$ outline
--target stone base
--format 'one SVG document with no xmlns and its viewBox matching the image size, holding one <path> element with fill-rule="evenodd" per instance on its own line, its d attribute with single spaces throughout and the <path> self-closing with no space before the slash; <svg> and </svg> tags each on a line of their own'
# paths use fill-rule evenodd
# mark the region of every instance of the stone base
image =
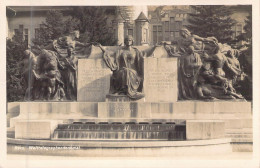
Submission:
<svg viewBox="0 0 260 168">
<path fill-rule="evenodd" d="M 147 102 L 72 102 L 21 102 L 17 109 L 20 109 L 20 115 L 10 119 L 10 127 L 12 128 L 16 127 L 16 122 L 27 120 L 61 120 L 68 124 L 76 121 L 85 122 L 93 122 L 97 123 L 102 122 L 120 122 L 124 123 L 129 122 L 171 122 L 175 120 L 223 120 L 225 123 L 225 129 L 237 130 L 234 132 L 232 131 L 225 134 L 226 137 L 232 139 L 233 146 L 237 146 L 245 143 L 247 147 L 245 149 L 249 149 L 253 141 L 252 138 L 245 137 L 239 138 L 238 145 L 234 145 L 237 143 L 237 137 L 234 133 L 238 134 L 238 136 L 242 136 L 245 128 L 252 132 L 252 117 L 251 102 L 234 101 L 217 101 L 213 102 L 195 101 L 181 101 L 177 102 L 163 102 L 159 103 Z M 12 113 L 12 111 L 8 111 L 7 115 Z M 233 149 L 243 149 L 237 147 Z M 231 133 L 233 136 L 228 136 Z"/>
<path fill-rule="evenodd" d="M 149 103 L 128 102 L 105 102 L 103 103 L 98 103 L 98 118 L 151 118 L 151 104 Z"/>
<path fill-rule="evenodd" d="M 22 120 L 24 121 L 20 121 L 16 122 L 15 129 L 15 138 L 18 139 L 50 139 L 52 134 L 53 134 L 54 130 L 58 125 L 60 123 L 62 123 L 62 121 L 54 120 L 33 120 L 35 121 L 29 120 Z"/>
<path fill-rule="evenodd" d="M 106 96 L 106 102 L 144 102 L 145 100 L 145 98 L 144 98 L 137 100 L 133 100 L 126 95 L 117 95 L 109 94 L 107 95 Z"/>
<path fill-rule="evenodd" d="M 187 120 L 186 123 L 186 136 L 187 140 L 194 140 L 209 139 L 224 138 L 225 136 L 225 122 L 220 120 Z"/>
</svg>

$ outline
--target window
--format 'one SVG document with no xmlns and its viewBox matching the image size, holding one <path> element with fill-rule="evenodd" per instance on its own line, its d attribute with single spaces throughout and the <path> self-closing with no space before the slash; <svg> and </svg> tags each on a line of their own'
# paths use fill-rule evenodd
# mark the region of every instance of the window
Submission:
<svg viewBox="0 0 260 168">
<path fill-rule="evenodd" d="M 23 29 L 23 25 L 19 25 L 19 29 L 22 30 Z"/>
<path fill-rule="evenodd" d="M 157 31 L 157 26 L 153 26 L 153 31 Z"/>
<path fill-rule="evenodd" d="M 28 29 L 24 29 L 24 40 L 27 45 L 30 43 L 28 43 L 29 41 L 28 42 L 29 37 L 28 39 L 29 34 L 28 33 Z"/>
<path fill-rule="evenodd" d="M 172 30 L 170 33 L 170 39 L 171 41 L 174 40 L 174 32 Z"/>
<path fill-rule="evenodd" d="M 146 37 L 146 41 L 144 42 L 148 42 L 149 36 L 149 34 L 148 36 L 149 32 L 148 29 L 145 29 Z"/>
<path fill-rule="evenodd" d="M 170 23 L 174 23 L 175 20 L 174 17 L 170 17 Z"/>
<path fill-rule="evenodd" d="M 18 29 L 14 29 L 14 35 L 18 35 L 19 33 Z"/>
<path fill-rule="evenodd" d="M 176 30 L 180 30 L 182 27 L 182 22 L 178 21 L 176 23 L 175 21 L 175 26 Z"/>
<path fill-rule="evenodd" d="M 162 26 L 160 25 L 154 25 L 153 28 L 153 44 L 155 44 L 162 41 L 163 40 L 162 31 Z"/>
<path fill-rule="evenodd" d="M 175 31 L 177 32 L 174 32 L 174 37 L 176 38 L 180 37 L 179 31 Z"/>
<path fill-rule="evenodd" d="M 133 35 L 133 29 L 128 29 L 128 35 L 134 36 Z"/>
<path fill-rule="evenodd" d="M 165 40 L 168 41 L 170 40 L 170 32 L 168 31 L 166 32 L 165 33 Z"/>
<path fill-rule="evenodd" d="M 165 31 L 169 31 L 169 21 L 165 21 Z"/>
<path fill-rule="evenodd" d="M 16 40 L 20 40 L 23 41 L 24 39 L 24 32 L 23 25 L 19 25 L 19 28 L 18 29 L 14 29 L 14 33 Z"/>
<path fill-rule="evenodd" d="M 162 30 L 162 26 L 158 26 L 158 32 L 161 32 Z"/>
</svg>

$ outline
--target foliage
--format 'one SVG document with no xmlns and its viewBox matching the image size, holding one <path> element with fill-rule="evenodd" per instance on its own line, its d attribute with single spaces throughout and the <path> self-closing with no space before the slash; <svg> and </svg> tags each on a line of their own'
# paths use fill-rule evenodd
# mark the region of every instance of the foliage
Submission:
<svg viewBox="0 0 260 168">
<path fill-rule="evenodd" d="M 48 45 L 52 41 L 57 38 L 68 34 L 74 30 L 80 30 L 81 35 L 79 41 L 86 42 L 98 42 L 104 45 L 115 45 L 117 40 L 113 40 L 113 35 L 112 31 L 109 27 L 107 20 L 108 20 L 106 7 L 98 7 L 92 6 L 94 7 L 73 7 L 73 9 L 69 15 L 65 17 L 62 12 L 53 10 L 48 11 L 45 22 L 43 22 L 42 26 L 39 31 L 39 37 L 33 40 L 34 44 L 39 45 Z"/>
<path fill-rule="evenodd" d="M 6 44 L 6 56 L 7 62 L 6 66 L 7 78 L 6 76 L 7 82 L 7 101 L 10 102 L 15 101 L 19 101 L 23 100 L 26 88 L 24 87 L 24 83 L 22 75 L 21 65 L 20 62 L 24 59 L 23 52 L 26 50 L 27 46 L 25 42 L 21 40 L 18 36 L 14 36 L 13 40 L 7 39 Z"/>
<path fill-rule="evenodd" d="M 46 17 L 45 22 L 42 23 L 42 25 L 39 30 L 39 37 L 33 40 L 34 44 L 39 45 L 47 45 L 52 41 L 57 38 L 69 33 L 70 32 L 77 29 L 79 24 L 78 20 L 74 19 L 73 18 L 69 16 L 65 19 L 64 14 L 63 16 L 62 12 L 54 10 L 51 10 L 47 12 L 47 16 Z"/>
<path fill-rule="evenodd" d="M 242 34 L 237 37 L 236 41 L 243 41 L 247 43 L 246 45 L 248 46 L 252 45 L 252 14 L 250 11 L 250 13 L 246 18 L 245 22 L 244 31 Z"/>
<path fill-rule="evenodd" d="M 97 42 L 103 45 L 111 46 L 116 44 L 116 39 L 113 38 L 113 33 L 108 23 L 108 13 L 107 7 L 87 6 L 89 7 L 74 7 L 72 12 L 71 14 L 72 16 L 80 21 L 79 28 L 80 32 L 83 34 L 81 40 L 87 42 Z"/>
<path fill-rule="evenodd" d="M 244 30 L 245 32 L 241 34 L 242 35 L 238 37 L 238 40 L 241 40 L 246 42 L 247 43 L 243 45 L 247 47 L 247 49 L 246 50 L 242 52 L 241 57 L 240 55 L 239 60 L 243 69 L 243 70 L 247 75 L 247 77 L 245 81 L 241 85 L 241 92 L 248 100 L 252 100 L 252 60 L 252 14 L 250 11 L 249 17 L 248 15 L 246 21 L 245 19 L 245 23 Z"/>
<path fill-rule="evenodd" d="M 232 34 L 232 27 L 235 23 L 235 19 L 234 21 L 230 16 L 232 14 L 232 10 L 226 6 L 220 5 L 205 5 L 203 6 L 192 6 L 192 8 L 196 11 L 195 13 L 191 13 L 188 19 L 190 25 L 187 25 L 187 27 L 191 32 L 203 37 L 208 37 L 213 36 L 217 38 L 221 43 L 230 43 L 232 40 L 231 36 Z"/>
</svg>

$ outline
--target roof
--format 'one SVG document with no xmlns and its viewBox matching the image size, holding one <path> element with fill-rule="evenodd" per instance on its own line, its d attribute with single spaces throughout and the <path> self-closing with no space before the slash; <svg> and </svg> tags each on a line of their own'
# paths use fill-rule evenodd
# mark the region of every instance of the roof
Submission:
<svg viewBox="0 0 260 168">
<path fill-rule="evenodd" d="M 142 11 L 136 20 L 137 21 L 145 21 L 149 22 L 149 21 L 143 12 Z"/>
<path fill-rule="evenodd" d="M 124 22 L 125 19 L 122 17 L 121 13 L 120 13 L 116 15 L 115 20 L 120 23 Z"/>
</svg>

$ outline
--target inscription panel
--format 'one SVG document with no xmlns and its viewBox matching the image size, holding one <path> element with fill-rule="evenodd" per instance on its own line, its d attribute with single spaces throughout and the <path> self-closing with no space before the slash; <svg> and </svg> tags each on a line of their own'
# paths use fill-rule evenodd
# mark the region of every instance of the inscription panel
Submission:
<svg viewBox="0 0 260 168">
<path fill-rule="evenodd" d="M 144 83 L 145 101 L 148 102 L 173 102 L 177 101 L 178 92 L 177 85 L 177 58 L 145 58 L 144 63 Z"/>
<path fill-rule="evenodd" d="M 110 93 L 109 92 L 110 82 L 110 77 L 112 73 L 103 60 L 104 59 L 80 59 L 78 62 L 78 101 L 91 102 L 100 102 L 105 101 L 106 94 Z"/>
</svg>

